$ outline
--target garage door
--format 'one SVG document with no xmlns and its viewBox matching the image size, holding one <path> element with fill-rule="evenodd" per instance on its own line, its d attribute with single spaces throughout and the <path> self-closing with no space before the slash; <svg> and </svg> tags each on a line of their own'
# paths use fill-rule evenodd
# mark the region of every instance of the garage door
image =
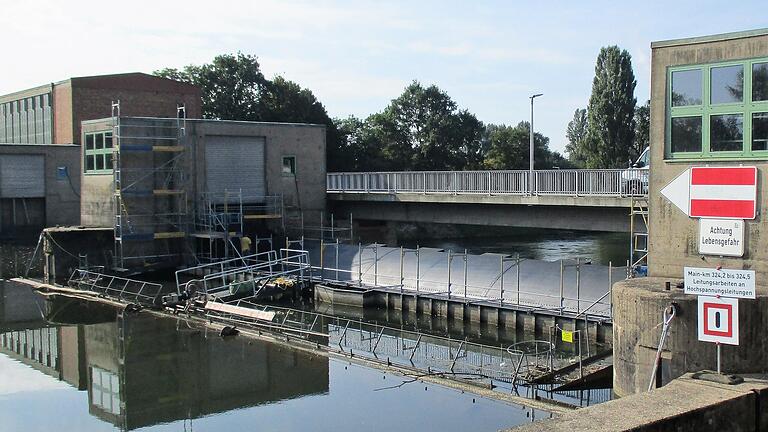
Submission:
<svg viewBox="0 0 768 432">
<path fill-rule="evenodd" d="M 12 155 L 4 154 L 0 156 L 0 197 L 5 198 L 36 198 L 45 196 L 44 163 L 44 159 L 43 155 Z"/>
<path fill-rule="evenodd" d="M 242 190 L 243 198 L 262 197 L 266 195 L 265 178 L 265 137 L 211 136 L 207 136 L 205 145 L 207 188 L 209 193 L 222 194 L 225 190 L 234 191 Z"/>
</svg>

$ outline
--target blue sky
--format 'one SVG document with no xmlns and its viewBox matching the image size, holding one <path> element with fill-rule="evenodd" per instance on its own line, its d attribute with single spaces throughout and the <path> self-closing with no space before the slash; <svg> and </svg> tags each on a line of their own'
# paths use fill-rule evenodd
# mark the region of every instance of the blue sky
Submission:
<svg viewBox="0 0 768 432">
<path fill-rule="evenodd" d="M 0 24 L 12 42 L 5 45 L 0 94 L 74 76 L 151 70 L 208 62 L 215 54 L 241 51 L 258 56 L 267 77 L 278 73 L 311 89 L 333 117 L 364 116 L 382 109 L 413 79 L 440 86 L 462 107 L 468 109 L 485 122 L 515 124 L 530 117 L 528 96 L 533 92 L 545 93 L 536 103 L 536 129 L 550 137 L 553 150 L 563 151 L 565 129 L 575 109 L 588 104 L 595 59 L 600 47 L 615 44 L 631 52 L 638 84 L 636 94 L 639 102 L 649 98 L 650 41 L 768 27 L 764 2 L 669 1 L 609 2 L 418 1 L 402 2 L 366 1 L 268 1 L 170 2 L 137 0 L 129 2 L 49 1 L 4 1 Z"/>
</svg>

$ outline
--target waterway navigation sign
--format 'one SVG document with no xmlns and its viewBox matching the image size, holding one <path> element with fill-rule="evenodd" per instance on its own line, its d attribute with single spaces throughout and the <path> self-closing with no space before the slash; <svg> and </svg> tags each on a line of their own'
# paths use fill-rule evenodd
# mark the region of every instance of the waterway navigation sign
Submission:
<svg viewBox="0 0 768 432">
<path fill-rule="evenodd" d="M 739 345 L 738 299 L 730 298 L 721 298 L 702 296 L 698 296 L 698 340 L 702 341 L 735 345 Z"/>
<path fill-rule="evenodd" d="M 742 220 L 722 219 L 701 219 L 699 229 L 699 254 L 706 255 L 728 256 L 741 257 L 744 253 L 744 223 Z"/>
<path fill-rule="evenodd" d="M 757 167 L 692 167 L 686 170 L 661 190 L 662 194 L 689 217 L 700 218 L 741 219 L 752 219 L 756 218 L 757 182 Z"/>
<path fill-rule="evenodd" d="M 684 285 L 686 294 L 692 294 L 702 296 L 717 296 L 733 298 L 746 298 L 755 299 L 755 272 L 752 270 L 739 270 L 684 267 Z"/>
</svg>

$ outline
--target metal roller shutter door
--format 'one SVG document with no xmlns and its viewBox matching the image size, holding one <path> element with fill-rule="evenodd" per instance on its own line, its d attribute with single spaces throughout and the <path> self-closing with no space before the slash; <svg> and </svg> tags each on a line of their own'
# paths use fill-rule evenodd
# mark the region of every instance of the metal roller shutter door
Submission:
<svg viewBox="0 0 768 432">
<path fill-rule="evenodd" d="M 0 197 L 5 198 L 30 198 L 45 197 L 44 158 L 42 155 L 11 155 L 5 154 L 0 156 Z"/>
<path fill-rule="evenodd" d="M 226 190 L 235 191 L 242 190 L 243 197 L 262 197 L 266 195 L 265 176 L 265 137 L 216 136 L 207 136 L 205 147 L 207 186 L 207 192 L 220 194 Z"/>
</svg>

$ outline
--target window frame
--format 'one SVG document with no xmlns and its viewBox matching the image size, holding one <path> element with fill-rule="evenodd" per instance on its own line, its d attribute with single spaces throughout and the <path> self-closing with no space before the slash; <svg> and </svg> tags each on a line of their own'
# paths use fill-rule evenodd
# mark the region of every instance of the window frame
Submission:
<svg viewBox="0 0 768 432">
<path fill-rule="evenodd" d="M 283 155 L 281 161 L 281 174 L 284 176 L 295 176 L 297 172 L 298 169 L 297 164 L 297 159 L 295 155 Z M 293 161 L 293 171 L 291 172 L 285 172 L 283 168 L 285 167 L 285 163 L 286 159 L 292 159 Z"/>
<path fill-rule="evenodd" d="M 768 150 L 752 150 L 752 122 L 754 113 L 768 112 L 768 101 L 752 101 L 752 92 L 753 64 L 768 62 L 768 57 L 763 57 L 712 63 L 675 66 L 668 67 L 666 75 L 667 79 L 665 105 L 665 160 L 760 159 L 768 159 Z M 734 114 L 743 115 L 743 139 L 741 151 L 711 151 L 711 120 L 712 116 Z M 711 104 L 712 93 L 711 84 L 712 69 L 727 66 L 742 66 L 744 73 L 742 102 Z M 672 152 L 671 131 L 672 118 L 681 117 L 692 117 L 699 116 L 702 122 L 701 137 L 701 152 Z M 702 82 L 701 97 L 702 101 L 701 105 L 672 106 L 672 74 L 679 71 L 694 70 L 701 70 Z"/>
<path fill-rule="evenodd" d="M 85 175 L 100 175 L 113 173 L 113 167 L 107 168 L 107 160 L 112 160 L 114 142 L 113 137 L 113 131 L 111 129 L 84 133 L 82 142 L 83 152 L 83 171 Z M 87 142 L 89 136 L 93 136 L 94 142 L 93 149 L 88 149 Z M 108 134 L 112 142 L 112 146 L 108 147 L 104 146 L 105 138 Z M 94 157 L 94 169 L 88 169 L 88 161 L 89 157 Z M 97 170 L 96 158 L 102 158 L 102 168 Z M 99 138 L 102 143 L 102 148 L 97 145 Z"/>
</svg>

